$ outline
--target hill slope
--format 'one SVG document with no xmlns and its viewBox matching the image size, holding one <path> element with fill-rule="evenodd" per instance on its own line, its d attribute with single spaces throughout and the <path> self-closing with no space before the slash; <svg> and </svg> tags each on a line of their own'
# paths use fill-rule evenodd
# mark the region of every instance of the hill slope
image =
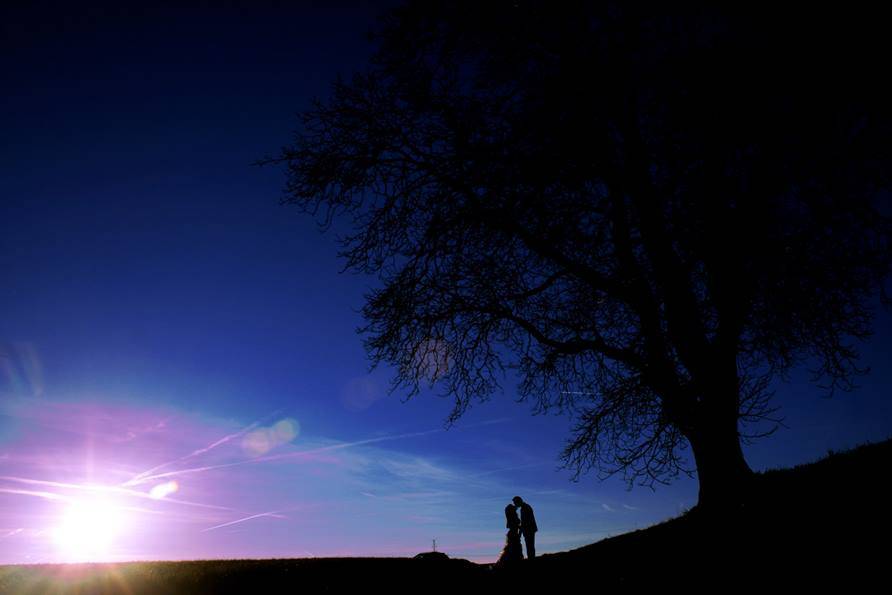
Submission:
<svg viewBox="0 0 892 595">
<path fill-rule="evenodd" d="M 853 585 L 879 576 L 886 563 L 892 517 L 887 476 L 892 470 L 892 439 L 831 455 L 814 463 L 757 474 L 746 504 L 738 514 L 716 518 L 695 509 L 682 516 L 646 529 L 621 535 L 568 552 L 543 557 L 532 580 L 597 580 L 598 586 L 653 587 L 674 584 L 709 587 L 732 586 L 760 588 L 773 585 L 800 586 Z"/>
</svg>

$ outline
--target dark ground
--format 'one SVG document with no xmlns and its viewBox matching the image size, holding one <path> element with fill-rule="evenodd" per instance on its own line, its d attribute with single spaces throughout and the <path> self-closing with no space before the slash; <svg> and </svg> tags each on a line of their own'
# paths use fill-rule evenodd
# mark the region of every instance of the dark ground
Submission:
<svg viewBox="0 0 892 595">
<path fill-rule="evenodd" d="M 112 564 L 0 566 L 0 594 L 158 594 L 344 592 L 366 589 L 381 589 L 388 593 L 414 593 L 515 592 L 593 591 L 609 593 L 650 588 L 708 589 L 723 592 L 732 589 L 814 588 L 875 589 L 888 582 L 890 520 L 888 475 L 892 469 L 892 440 L 836 454 L 809 465 L 759 474 L 747 503 L 739 514 L 720 518 L 706 517 L 695 509 L 685 515 L 650 528 L 608 539 L 573 551 L 543 556 L 509 569 L 496 569 L 462 560 L 422 560 L 395 558 L 356 558 L 164 562 Z"/>
</svg>

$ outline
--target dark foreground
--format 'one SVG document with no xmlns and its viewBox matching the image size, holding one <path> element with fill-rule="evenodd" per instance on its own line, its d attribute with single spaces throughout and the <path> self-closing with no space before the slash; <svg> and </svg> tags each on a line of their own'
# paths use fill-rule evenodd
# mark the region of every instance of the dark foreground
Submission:
<svg viewBox="0 0 892 595">
<path fill-rule="evenodd" d="M 0 566 L 0 594 L 116 594 L 129 595 L 158 594 L 344 592 L 371 589 L 392 593 L 532 592 L 581 591 L 611 593 L 648 588 L 696 588 L 724 592 L 729 589 L 816 588 L 873 589 L 887 582 L 890 524 L 888 475 L 892 470 L 892 440 L 833 455 L 814 464 L 759 475 L 745 507 L 739 513 L 718 518 L 695 511 L 651 528 L 609 539 L 573 551 L 545 556 L 510 569 L 496 569 L 462 560 L 422 560 L 391 558 L 355 558 L 165 562 L 115 564 Z"/>
</svg>

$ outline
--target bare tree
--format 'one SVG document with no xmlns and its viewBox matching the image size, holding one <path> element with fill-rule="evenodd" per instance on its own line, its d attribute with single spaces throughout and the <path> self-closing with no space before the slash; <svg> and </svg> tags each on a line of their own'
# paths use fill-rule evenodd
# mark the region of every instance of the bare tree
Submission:
<svg viewBox="0 0 892 595">
<path fill-rule="evenodd" d="M 499 388 L 506 366 L 519 370 L 521 395 L 541 408 L 572 411 L 579 423 L 563 454 L 565 462 L 578 471 L 623 472 L 629 481 L 653 485 L 686 470 L 682 449 L 690 445 L 700 483 L 700 507 L 733 505 L 751 473 L 741 451 L 741 438 L 772 431 L 771 381 L 808 362 L 830 390 L 850 387 L 859 359 L 853 344 L 871 334 L 872 302 L 890 270 L 890 218 L 881 205 L 890 171 L 888 93 L 876 68 L 886 36 L 869 30 L 870 19 L 734 12 L 679 6 L 648 11 L 606 3 L 578 3 L 556 10 L 540 2 L 412 3 L 387 15 L 378 34 L 379 49 L 366 72 L 335 84 L 332 96 L 305 113 L 294 144 L 269 161 L 288 164 L 287 199 L 329 224 L 337 216 L 351 219 L 353 232 L 342 240 L 347 268 L 379 275 L 383 286 L 366 297 L 364 340 L 372 361 L 395 365 L 394 385 L 415 394 L 426 381 L 456 398 L 452 420 Z"/>
</svg>

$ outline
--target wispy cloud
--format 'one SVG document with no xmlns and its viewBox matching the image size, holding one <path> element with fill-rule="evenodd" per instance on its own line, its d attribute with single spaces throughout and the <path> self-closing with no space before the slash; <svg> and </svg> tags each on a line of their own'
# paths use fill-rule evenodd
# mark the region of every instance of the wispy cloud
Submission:
<svg viewBox="0 0 892 595">
<path fill-rule="evenodd" d="M 503 473 L 527 469 L 544 466 L 550 464 L 546 462 L 537 462 L 539 463 L 534 463 L 500 468 L 482 472 L 471 475 L 470 478 L 476 478 Z"/>
</svg>

